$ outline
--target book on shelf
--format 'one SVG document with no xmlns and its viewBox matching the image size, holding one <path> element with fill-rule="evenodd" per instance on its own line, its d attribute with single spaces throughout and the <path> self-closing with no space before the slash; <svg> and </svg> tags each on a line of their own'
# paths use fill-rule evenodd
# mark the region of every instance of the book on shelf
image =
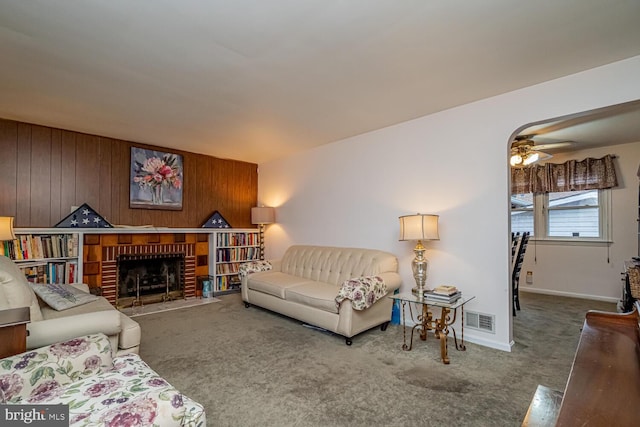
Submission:
<svg viewBox="0 0 640 427">
<path fill-rule="evenodd" d="M 39 262 L 35 261 L 33 262 L 27 262 L 19 264 L 18 267 L 23 273 L 29 282 L 45 284 L 50 283 L 68 284 L 77 282 L 77 261 L 59 261 Z"/>
<path fill-rule="evenodd" d="M 78 256 L 78 247 L 79 243 L 77 234 L 54 234 L 50 235 L 28 234 L 18 234 L 14 240 L 6 241 L 0 245 L 0 255 L 4 255 L 14 260 L 20 261 L 50 258 L 66 258 Z"/>
</svg>

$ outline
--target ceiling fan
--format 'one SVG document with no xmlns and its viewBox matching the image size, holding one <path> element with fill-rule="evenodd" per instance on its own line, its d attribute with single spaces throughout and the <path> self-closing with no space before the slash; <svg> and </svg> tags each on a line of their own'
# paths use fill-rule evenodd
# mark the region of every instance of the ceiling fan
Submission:
<svg viewBox="0 0 640 427">
<path fill-rule="evenodd" d="M 534 135 L 517 135 L 512 143 L 511 148 L 510 165 L 513 167 L 520 168 L 525 167 L 540 161 L 550 159 L 552 155 L 542 151 L 543 150 L 553 149 L 570 145 L 574 142 L 568 141 L 556 142 L 536 145 L 533 139 Z"/>
</svg>

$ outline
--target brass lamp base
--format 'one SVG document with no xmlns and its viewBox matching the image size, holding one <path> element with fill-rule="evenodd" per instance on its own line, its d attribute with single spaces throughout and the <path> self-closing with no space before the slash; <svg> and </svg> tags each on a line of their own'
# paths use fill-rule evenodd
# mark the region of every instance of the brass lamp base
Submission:
<svg viewBox="0 0 640 427">
<path fill-rule="evenodd" d="M 420 240 L 419 240 L 414 250 L 415 257 L 412 263 L 412 269 L 415 281 L 417 286 L 412 289 L 412 293 L 419 298 L 424 298 L 424 292 L 428 290 L 425 286 L 426 282 L 427 275 L 428 261 L 424 257 L 425 248 Z"/>
</svg>

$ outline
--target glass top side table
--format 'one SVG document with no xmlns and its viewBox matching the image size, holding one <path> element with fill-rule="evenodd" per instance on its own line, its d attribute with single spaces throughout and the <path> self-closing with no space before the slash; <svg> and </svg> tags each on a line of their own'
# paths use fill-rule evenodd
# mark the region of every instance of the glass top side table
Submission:
<svg viewBox="0 0 640 427">
<path fill-rule="evenodd" d="M 399 301 L 402 309 L 403 329 L 403 344 L 402 349 L 409 352 L 412 348 L 414 332 L 417 328 L 419 332 L 421 340 L 426 340 L 428 331 L 433 330 L 435 334 L 436 338 L 440 339 L 441 349 L 441 357 L 444 364 L 449 364 L 450 362 L 448 355 L 448 342 L 449 328 L 453 331 L 454 342 L 457 350 L 462 351 L 466 350 L 464 343 L 464 305 L 475 298 L 475 296 L 462 296 L 457 300 L 452 303 L 448 303 L 421 298 L 411 293 L 399 293 L 401 294 L 390 295 L 389 298 Z M 411 319 L 415 324 L 411 330 L 409 343 L 407 346 L 406 333 L 406 311 L 405 309 L 408 304 Z M 461 340 L 458 341 L 455 330 L 452 326 L 456 320 L 458 308 L 461 308 Z M 415 318 L 411 307 L 412 303 L 421 306 L 422 312 Z M 434 317 L 432 311 L 433 306 L 441 309 L 440 317 Z"/>
</svg>

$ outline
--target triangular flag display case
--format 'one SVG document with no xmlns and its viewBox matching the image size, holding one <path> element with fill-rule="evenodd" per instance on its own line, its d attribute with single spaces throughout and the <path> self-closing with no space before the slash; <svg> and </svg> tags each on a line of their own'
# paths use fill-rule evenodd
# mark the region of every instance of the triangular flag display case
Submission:
<svg viewBox="0 0 640 427">
<path fill-rule="evenodd" d="M 84 203 L 70 214 L 55 225 L 56 228 L 112 228 L 114 227 L 92 208 L 88 204 Z"/>
<path fill-rule="evenodd" d="M 215 211 L 207 220 L 202 226 L 204 228 L 231 228 L 230 225 L 218 211 Z"/>
</svg>

